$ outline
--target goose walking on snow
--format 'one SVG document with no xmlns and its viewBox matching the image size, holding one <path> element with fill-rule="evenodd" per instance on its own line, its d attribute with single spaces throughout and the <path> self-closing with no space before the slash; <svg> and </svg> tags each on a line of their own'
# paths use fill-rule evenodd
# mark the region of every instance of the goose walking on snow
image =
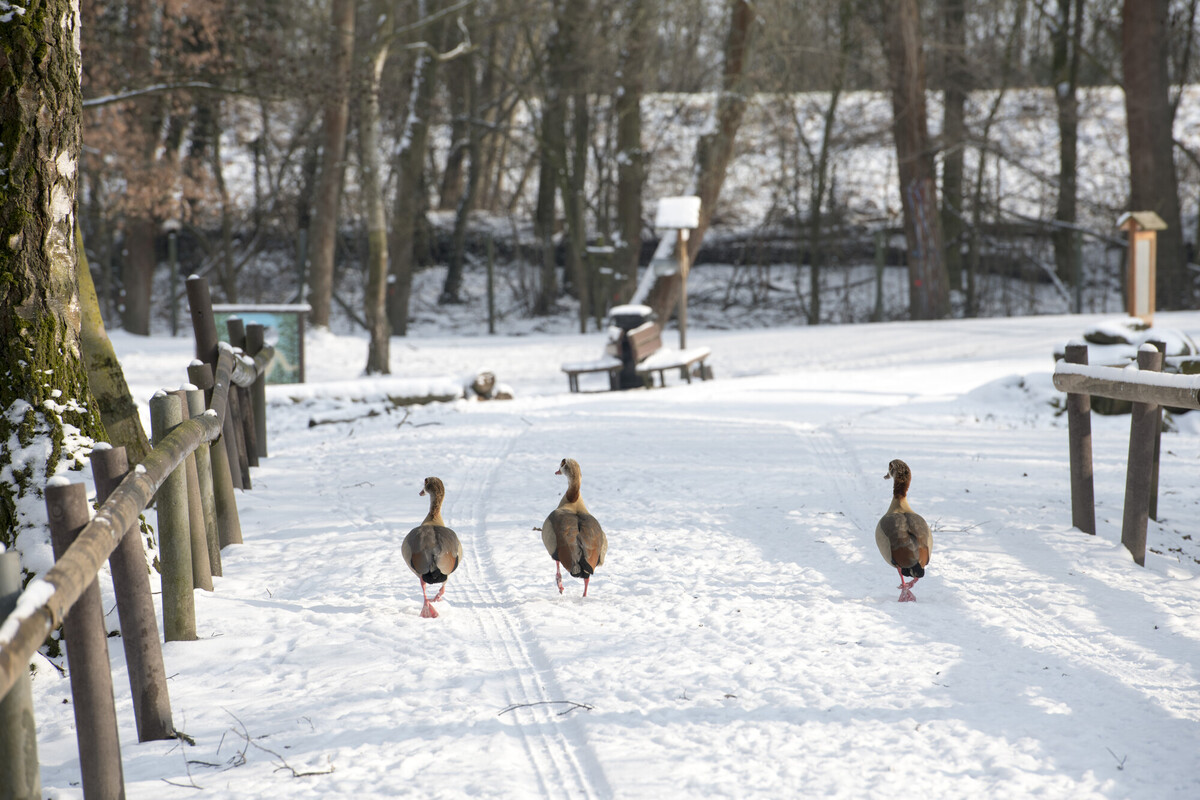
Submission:
<svg viewBox="0 0 1200 800">
<path fill-rule="evenodd" d="M 446 526 L 441 515 L 441 507 L 445 492 L 443 482 L 438 477 L 427 477 L 420 495 L 430 495 L 430 510 L 422 523 L 410 531 L 405 538 L 402 547 L 403 560 L 420 580 L 424 602 L 420 616 L 424 618 L 435 618 L 439 615 L 431 603 L 443 599 L 447 579 L 460 563 L 463 553 L 461 544 L 455 532 Z M 426 583 L 442 583 L 441 589 L 431 602 L 427 595 Z"/>
<path fill-rule="evenodd" d="M 589 512 L 580 495 L 581 471 L 578 462 L 569 458 L 564 458 L 555 474 L 565 475 L 568 480 L 568 487 L 558 506 L 546 519 L 541 529 L 543 542 L 549 554 L 556 562 L 556 582 L 560 595 L 564 590 L 561 572 L 564 566 L 570 575 L 584 580 L 583 597 L 587 596 L 589 582 L 595 568 L 603 564 L 608 545 L 606 536 L 599 523 Z"/>
<path fill-rule="evenodd" d="M 925 573 L 925 568 L 929 562 L 932 546 L 931 532 L 926 520 L 914 512 L 907 499 L 907 493 L 911 480 L 911 470 L 903 460 L 891 460 L 885 479 L 893 479 L 893 498 L 887 511 L 878 522 L 875 531 L 876 543 L 883 558 L 898 570 L 901 580 L 899 602 L 909 602 L 917 600 L 910 590 Z M 906 584 L 905 577 L 913 578 Z"/>
</svg>

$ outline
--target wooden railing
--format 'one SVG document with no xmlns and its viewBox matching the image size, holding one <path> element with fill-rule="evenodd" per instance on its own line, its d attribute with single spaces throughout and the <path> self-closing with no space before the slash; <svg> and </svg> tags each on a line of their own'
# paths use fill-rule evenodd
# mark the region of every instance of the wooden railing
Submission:
<svg viewBox="0 0 1200 800">
<path fill-rule="evenodd" d="M 1083 531 L 1096 534 L 1091 431 L 1091 397 L 1096 396 L 1132 402 L 1131 421 L 1121 540 L 1138 564 L 1144 566 L 1149 518 L 1156 519 L 1163 407 L 1200 409 L 1200 375 L 1161 374 L 1164 344 L 1156 342 L 1141 347 L 1137 353 L 1136 370 L 1106 366 L 1089 366 L 1086 344 L 1069 344 L 1064 359 L 1057 363 L 1053 376 L 1054 387 L 1068 394 L 1067 403 L 1073 525 Z"/>
<path fill-rule="evenodd" d="M 242 542 L 233 488 L 250 489 L 249 468 L 265 450 L 265 396 L 261 385 L 275 351 L 263 345 L 261 325 L 244 332 L 240 320 L 229 320 L 230 339 L 249 338 L 257 351 L 250 357 L 230 344 L 218 343 L 207 283 L 200 277 L 187 280 L 198 358 L 186 369 L 191 384 L 176 392 L 158 392 L 150 403 L 154 445 L 145 460 L 129 471 L 123 448 L 97 447 L 91 458 L 99 508 L 90 516 L 85 485 L 54 477 L 44 490 L 56 562 L 45 574 L 29 582 L 0 628 L 0 762 L 5 762 L 0 797 L 41 797 L 27 669 L 32 655 L 62 623 L 72 689 L 84 795 L 89 798 L 120 798 L 124 790 L 112 686 L 97 574 L 106 559 L 110 562 L 140 741 L 175 738 L 157 625 L 139 530 L 139 517 L 152 503 L 156 505 L 162 579 L 162 614 L 165 641 L 195 639 L 194 588 L 212 589 L 211 575 L 221 575 L 220 548 Z M 21 590 L 15 552 L 0 553 L 0 600 Z"/>
</svg>

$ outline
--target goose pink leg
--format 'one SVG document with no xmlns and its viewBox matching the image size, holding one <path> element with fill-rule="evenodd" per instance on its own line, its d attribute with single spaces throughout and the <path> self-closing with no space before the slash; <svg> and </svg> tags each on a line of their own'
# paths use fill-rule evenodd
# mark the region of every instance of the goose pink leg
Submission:
<svg viewBox="0 0 1200 800">
<path fill-rule="evenodd" d="M 437 602 L 442 600 L 445 592 L 446 584 L 447 583 L 443 583 L 437 595 L 433 598 L 432 602 Z"/>
<path fill-rule="evenodd" d="M 426 584 L 423 578 L 420 579 L 424 602 L 420 616 L 423 618 L 436 618 L 439 616 L 437 612 L 431 604 L 426 593 Z"/>
<path fill-rule="evenodd" d="M 897 568 L 900 575 L 901 583 L 899 587 L 902 590 L 898 602 L 916 602 L 915 595 L 912 594 L 911 589 L 920 578 L 913 578 L 910 582 L 906 583 L 902 572 Z"/>
<path fill-rule="evenodd" d="M 583 596 L 585 597 L 587 596 L 588 586 L 591 577 L 584 577 L 584 589 Z"/>
<path fill-rule="evenodd" d="M 556 561 L 556 584 L 561 595 L 564 591 L 564 585 L 561 576 L 561 563 Z"/>
</svg>

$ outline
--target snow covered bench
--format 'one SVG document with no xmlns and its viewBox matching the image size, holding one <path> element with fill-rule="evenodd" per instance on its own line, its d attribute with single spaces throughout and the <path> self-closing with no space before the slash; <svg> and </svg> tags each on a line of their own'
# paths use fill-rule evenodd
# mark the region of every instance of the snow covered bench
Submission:
<svg viewBox="0 0 1200 800">
<path fill-rule="evenodd" d="M 609 373 L 610 388 L 615 388 L 616 376 L 623 366 L 621 359 L 608 355 L 591 361 L 564 363 L 561 368 L 568 375 L 569 388 L 571 392 L 579 392 L 579 375 L 584 374 L 604 372 Z"/>
<path fill-rule="evenodd" d="M 702 380 L 706 380 L 711 376 L 711 372 L 704 362 L 711 354 L 711 347 L 690 347 L 682 350 L 671 348 L 660 348 L 639 363 L 636 369 L 639 374 L 648 377 L 648 386 L 654 388 L 653 374 L 658 373 L 659 385 L 665 387 L 665 371 L 673 369 L 681 369 L 688 383 L 692 382 L 692 365 L 698 365 L 698 373 Z"/>
</svg>

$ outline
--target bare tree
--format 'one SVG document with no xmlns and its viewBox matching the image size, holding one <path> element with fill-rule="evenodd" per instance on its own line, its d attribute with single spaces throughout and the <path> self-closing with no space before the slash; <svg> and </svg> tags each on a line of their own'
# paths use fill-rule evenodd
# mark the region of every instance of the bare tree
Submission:
<svg viewBox="0 0 1200 800">
<path fill-rule="evenodd" d="M 346 138 L 349 113 L 350 80 L 354 46 L 355 0 L 332 0 L 329 44 L 331 84 L 324 100 L 323 119 L 323 145 L 320 180 L 314 202 L 309 301 L 312 307 L 311 318 L 313 325 L 329 327 L 332 300 L 334 267 L 341 191 L 345 165 Z"/>
<path fill-rule="evenodd" d="M 938 209 L 933 152 L 927 127 L 925 58 L 923 48 L 917 0 L 882 0 L 882 25 L 880 32 L 889 68 L 893 111 L 893 135 L 895 140 L 910 281 L 910 314 L 913 319 L 933 319 L 945 317 L 949 312 L 948 282 L 943 257 L 941 222 Z"/>
<path fill-rule="evenodd" d="M 390 374 L 390 329 L 386 306 L 388 267 L 387 222 L 384 201 L 380 132 L 380 94 L 383 75 L 391 44 L 394 25 L 391 4 L 387 2 L 374 16 L 381 22 L 370 34 L 363 65 L 364 83 L 360 96 L 359 141 L 362 191 L 366 214 L 368 246 L 366 290 L 364 294 L 364 317 L 367 323 L 369 340 L 367 361 L 365 370 L 367 374 Z"/>
<path fill-rule="evenodd" d="M 393 334 L 402 336 L 407 334 L 410 301 L 414 268 L 414 245 L 418 217 L 423 214 L 425 186 L 424 175 L 431 115 L 438 76 L 438 49 L 443 37 L 443 21 L 440 0 L 416 0 L 416 41 L 412 42 L 416 56 L 411 72 L 407 108 L 402 120 L 394 162 L 395 184 L 391 230 L 388 247 L 391 258 L 391 271 L 393 283 L 389 312 Z"/>
<path fill-rule="evenodd" d="M 1159 232 L 1157 242 L 1157 307 L 1164 309 L 1192 307 L 1192 284 L 1186 269 L 1172 131 L 1173 118 L 1167 60 L 1168 0 L 1125 0 L 1122 15 L 1122 57 L 1129 149 L 1132 211 L 1154 210 L 1168 226 Z"/>
<path fill-rule="evenodd" d="M 965 20 L 966 0 L 941 0 L 941 15 L 943 27 L 942 56 L 943 110 L 942 135 L 942 198 L 941 217 L 945 247 L 945 261 L 948 278 L 952 287 L 960 288 L 962 284 L 962 246 L 965 227 L 963 214 L 964 154 L 966 143 L 965 111 L 967 95 L 970 88 L 970 76 L 966 54 L 966 27 Z"/>
<path fill-rule="evenodd" d="M 645 72 L 651 33 L 653 0 L 628 0 L 624 5 L 624 35 L 621 59 L 618 92 L 613 104 L 617 120 L 617 193 L 616 208 L 618 239 L 614 268 L 618 278 L 622 299 L 628 299 L 636 289 L 642 230 L 642 195 L 645 179 L 645 155 L 642 148 L 642 120 L 641 105 L 645 89 Z"/>
<path fill-rule="evenodd" d="M 1084 0 L 1057 0 L 1057 15 L 1054 20 L 1051 35 L 1053 45 L 1052 66 L 1055 99 L 1058 117 L 1060 165 L 1055 221 L 1061 224 L 1056 229 L 1053 237 L 1056 271 L 1062 280 L 1078 285 L 1082 278 L 1079 260 L 1078 233 L 1073 229 L 1077 221 L 1077 167 L 1079 106 L 1078 99 L 1079 74 L 1082 45 Z"/>
</svg>

